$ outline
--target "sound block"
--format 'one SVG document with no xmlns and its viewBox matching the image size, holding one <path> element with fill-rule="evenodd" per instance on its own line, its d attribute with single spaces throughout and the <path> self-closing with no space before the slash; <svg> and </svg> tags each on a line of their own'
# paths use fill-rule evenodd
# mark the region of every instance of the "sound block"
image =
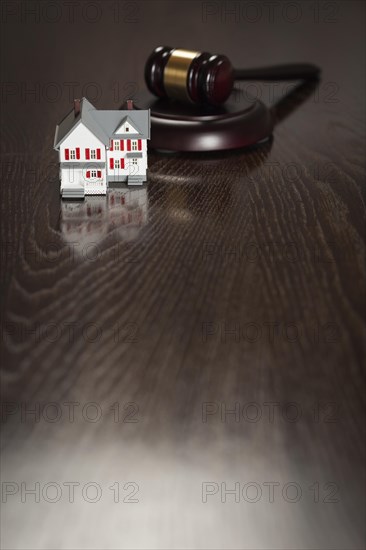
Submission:
<svg viewBox="0 0 366 550">
<path fill-rule="evenodd" d="M 205 152 L 244 148 L 258 143 L 269 138 L 273 130 L 273 118 L 269 109 L 260 101 L 247 95 L 243 96 L 242 92 L 235 89 L 223 106 L 217 107 L 206 107 L 181 103 L 173 100 L 159 99 L 147 92 L 143 92 L 136 99 L 136 109 L 151 109 L 151 138 L 149 142 L 149 148 L 173 152 Z"/>
</svg>

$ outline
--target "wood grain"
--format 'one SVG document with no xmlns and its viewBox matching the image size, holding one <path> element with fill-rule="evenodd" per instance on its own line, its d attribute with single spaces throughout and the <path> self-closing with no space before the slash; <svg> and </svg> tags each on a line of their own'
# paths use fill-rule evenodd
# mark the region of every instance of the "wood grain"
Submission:
<svg viewBox="0 0 366 550">
<path fill-rule="evenodd" d="M 72 25 L 63 11 L 60 23 L 21 21 L 17 14 L 4 25 L 2 82 L 13 83 L 14 94 L 2 98 L 2 301 L 3 371 L 2 480 L 29 483 L 99 482 L 104 497 L 93 505 L 77 494 L 73 504 L 63 495 L 58 503 L 21 501 L 20 490 L 3 504 L 2 541 L 4 548 L 232 548 L 359 549 L 365 547 L 364 515 L 365 447 L 364 384 L 365 322 L 364 93 L 362 40 L 364 5 L 360 2 L 335 2 L 335 22 L 321 2 L 319 23 L 305 1 L 301 4 L 302 18 L 291 24 L 279 12 L 271 24 L 264 14 L 257 24 L 222 16 L 220 3 L 211 3 L 218 12 L 203 20 L 203 4 L 192 2 L 121 2 L 122 18 L 116 23 L 110 3 L 102 2 L 100 20 L 93 24 L 78 15 Z M 317 62 L 324 73 L 318 88 L 301 87 L 287 97 L 281 84 L 271 91 L 264 85 L 256 88 L 278 117 L 272 141 L 255 149 L 211 155 L 149 155 L 149 183 L 141 190 L 116 189 L 114 198 L 92 197 L 80 205 L 60 202 L 57 157 L 52 148 L 54 126 L 70 107 L 67 83 L 74 82 L 78 93 L 86 83 L 96 82 L 103 94 L 94 102 L 98 108 L 110 108 L 127 93 L 143 86 L 142 69 L 145 57 L 158 42 L 225 53 L 239 66 L 301 61 Z M 264 495 L 254 504 L 230 495 L 222 503 L 220 491 L 202 502 L 202 482 L 260 484 Z M 115 482 L 139 484 L 139 504 L 115 503 L 110 486 Z M 46 407 L 56 402 L 63 414 L 55 423 L 41 413 L 39 423 L 23 407 Z M 288 502 L 280 491 L 291 481 L 303 489 L 298 503 Z M 101 419 L 93 423 L 80 412 L 91 401 L 103 412 Z M 50 82 L 57 82 L 62 92 L 57 101 L 43 101 Z M 265 482 L 280 483 L 273 503 L 268 501 Z M 38 95 L 22 95 L 22 83 L 41 89 Z M 66 402 L 77 403 L 74 423 L 68 418 Z M 261 36 L 259 47 L 249 54 L 241 47 L 255 42 Z M 339 35 L 347 38 L 347 47 L 340 53 Z M 314 483 L 320 484 L 319 502 L 314 501 Z M 326 501 L 335 487 L 337 502 Z M 133 54 L 120 57 L 132 43 Z M 239 406 L 240 418 L 228 412 Z M 118 402 L 120 421 L 114 421 Z"/>
</svg>

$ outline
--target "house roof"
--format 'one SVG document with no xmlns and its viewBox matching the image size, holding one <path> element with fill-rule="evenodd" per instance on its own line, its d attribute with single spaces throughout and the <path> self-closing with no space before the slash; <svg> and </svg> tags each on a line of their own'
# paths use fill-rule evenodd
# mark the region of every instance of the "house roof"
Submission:
<svg viewBox="0 0 366 550">
<path fill-rule="evenodd" d="M 54 148 L 58 149 L 60 145 L 73 130 L 77 126 L 81 123 L 85 125 L 105 146 L 109 146 L 109 140 L 115 137 L 116 139 L 132 137 L 138 137 L 142 139 L 150 139 L 150 110 L 97 110 L 86 98 L 82 98 L 80 102 L 80 111 L 76 118 L 73 110 L 57 125 L 55 135 L 54 144 Z M 115 134 L 116 131 L 128 118 L 131 124 L 139 133 L 135 133 Z"/>
</svg>

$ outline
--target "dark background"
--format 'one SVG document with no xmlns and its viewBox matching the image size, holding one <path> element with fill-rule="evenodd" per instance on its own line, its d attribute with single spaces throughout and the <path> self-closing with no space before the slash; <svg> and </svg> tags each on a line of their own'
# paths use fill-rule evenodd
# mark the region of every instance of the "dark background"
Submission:
<svg viewBox="0 0 366 550">
<path fill-rule="evenodd" d="M 7 483 L 2 503 L 2 548 L 215 548 L 364 549 L 364 389 L 362 369 L 365 331 L 364 306 L 364 189 L 365 7 L 363 2 L 193 2 L 143 1 L 121 2 L 5 2 L 1 3 L 1 158 L 3 399 L 2 450 L 2 481 Z M 60 202 L 57 157 L 52 147 L 55 127 L 71 108 L 73 98 L 85 95 L 98 108 L 113 109 L 143 88 L 143 66 L 149 52 L 158 44 L 225 53 L 237 67 L 308 61 L 320 65 L 323 78 L 316 89 L 304 88 L 283 103 L 272 141 L 257 149 L 208 155 L 149 155 L 149 180 L 142 190 L 118 190 L 111 199 L 90 197 L 77 206 Z M 240 83 L 241 93 L 259 96 L 269 107 L 286 96 L 284 83 Z M 87 483 L 99 484 L 101 497 L 93 504 L 95 485 L 85 493 Z M 78 482 L 73 503 L 64 484 Z M 121 487 L 117 503 L 110 486 Z M 215 495 L 203 496 L 206 481 Z M 136 502 L 125 502 L 137 487 Z M 267 483 L 275 483 L 272 498 Z M 241 494 L 224 494 L 235 487 Z"/>
</svg>

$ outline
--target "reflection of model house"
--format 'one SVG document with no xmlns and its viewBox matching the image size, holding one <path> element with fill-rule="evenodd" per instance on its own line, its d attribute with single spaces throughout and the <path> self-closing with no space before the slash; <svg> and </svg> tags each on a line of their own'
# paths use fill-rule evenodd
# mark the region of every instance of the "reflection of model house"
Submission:
<svg viewBox="0 0 366 550">
<path fill-rule="evenodd" d="M 62 201 L 61 231 L 65 240 L 73 245 L 76 254 L 81 254 L 90 247 L 90 256 L 93 252 L 93 246 L 97 246 L 110 234 L 118 231 L 118 240 L 122 239 L 123 242 L 131 241 L 137 238 L 142 227 L 146 224 L 148 207 L 146 187 L 138 189 L 115 189 L 110 191 L 107 196 L 87 196 L 84 201 Z"/>
<path fill-rule="evenodd" d="M 90 246 L 92 254 L 92 248 L 104 240 L 108 233 L 107 217 L 106 198 L 99 196 L 92 196 L 83 201 L 62 201 L 61 206 L 61 231 L 64 239 L 72 245 L 75 254 L 80 255 Z"/>
<path fill-rule="evenodd" d="M 132 224 L 135 226 L 141 226 L 146 223 L 147 213 L 147 196 L 146 189 L 126 190 L 113 189 L 108 194 L 108 216 L 109 222 L 117 227 Z"/>
<path fill-rule="evenodd" d="M 150 110 L 134 110 L 132 101 L 128 101 L 128 110 L 102 111 L 96 110 L 87 99 L 74 100 L 74 108 L 56 128 L 54 147 L 59 153 L 61 188 L 62 198 L 82 198 L 86 195 L 93 194 L 106 194 L 107 187 L 113 187 L 113 182 L 126 182 L 130 185 L 140 185 L 146 180 L 147 164 L 147 139 L 150 139 Z"/>
</svg>

